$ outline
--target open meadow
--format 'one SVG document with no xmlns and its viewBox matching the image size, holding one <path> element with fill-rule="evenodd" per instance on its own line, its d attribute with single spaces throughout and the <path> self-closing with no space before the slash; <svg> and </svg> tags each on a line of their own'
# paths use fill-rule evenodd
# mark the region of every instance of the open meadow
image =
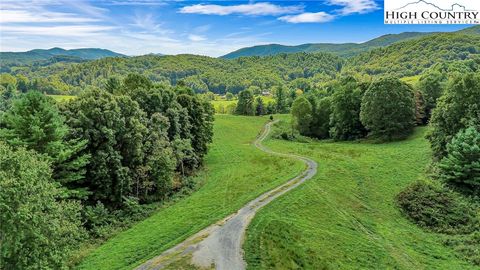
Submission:
<svg viewBox="0 0 480 270">
<path fill-rule="evenodd" d="M 381 144 L 373 144 L 364 141 L 354 142 L 338 142 L 322 141 L 306 143 L 289 142 L 282 140 L 271 140 L 264 143 L 274 151 L 295 154 L 312 158 L 319 163 L 317 175 L 311 180 L 260 210 L 250 225 L 244 246 L 248 269 L 478 269 L 457 258 L 452 250 L 444 246 L 442 235 L 426 232 L 408 220 L 401 212 L 396 204 L 395 197 L 406 187 L 416 181 L 425 177 L 425 167 L 430 161 L 430 148 L 425 136 L 428 128 L 417 128 L 413 136 L 404 141 Z"/>
<path fill-rule="evenodd" d="M 215 134 L 213 143 L 206 159 L 206 168 L 197 178 L 201 186 L 198 191 L 172 205 L 160 210 L 149 218 L 139 223 L 128 230 L 114 237 L 98 248 L 92 251 L 78 267 L 78 269 L 130 269 L 166 250 L 207 226 L 220 220 L 240 208 L 249 201 L 296 175 L 304 167 L 303 163 L 268 155 L 258 150 L 251 144 L 267 121 L 267 117 L 216 116 L 214 130 Z"/>
</svg>

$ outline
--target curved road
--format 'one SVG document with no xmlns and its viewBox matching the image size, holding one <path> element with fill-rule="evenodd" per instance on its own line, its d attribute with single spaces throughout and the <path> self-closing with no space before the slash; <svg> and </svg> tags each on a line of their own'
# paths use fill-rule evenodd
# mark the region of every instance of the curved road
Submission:
<svg viewBox="0 0 480 270">
<path fill-rule="evenodd" d="M 302 173 L 278 187 L 263 194 L 247 204 L 235 213 L 217 223 L 210 226 L 194 235 L 178 245 L 168 250 L 137 268 L 136 270 L 161 269 L 180 258 L 191 256 L 191 264 L 203 268 L 210 268 L 214 266 L 216 270 L 242 270 L 246 268 L 246 264 L 243 258 L 243 253 L 242 246 L 246 230 L 250 222 L 258 210 L 278 197 L 295 188 L 307 180 L 311 179 L 317 173 L 317 163 L 310 159 L 303 157 L 289 154 L 277 153 L 265 147 L 262 143 L 269 135 L 271 126 L 277 121 L 266 124 L 262 133 L 255 141 L 254 144 L 257 148 L 265 152 L 273 155 L 296 159 L 304 162 L 308 166 Z"/>
</svg>

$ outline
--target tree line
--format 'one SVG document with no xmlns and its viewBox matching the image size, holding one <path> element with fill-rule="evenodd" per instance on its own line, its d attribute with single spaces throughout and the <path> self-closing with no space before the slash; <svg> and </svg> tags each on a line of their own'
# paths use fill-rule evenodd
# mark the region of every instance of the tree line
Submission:
<svg viewBox="0 0 480 270">
<path fill-rule="evenodd" d="M 416 125 L 429 125 L 429 130 L 427 137 L 432 150 L 432 162 L 429 168 L 428 179 L 416 182 L 397 195 L 397 203 L 407 217 L 425 229 L 446 235 L 446 244 L 460 251 L 460 255 L 476 265 L 480 265 L 478 233 L 480 229 L 480 217 L 478 216 L 480 192 L 480 75 L 476 73 L 443 73 L 433 68 L 421 77 L 415 87 L 393 77 L 383 77 L 370 82 L 363 82 L 352 77 L 341 78 L 326 89 L 301 96 L 294 101 L 291 110 L 292 119 L 291 124 L 292 131 L 282 128 L 280 136 L 285 139 L 299 139 L 298 134 L 319 139 L 354 140 L 368 137 L 381 142 L 402 139 L 410 135 Z"/>
<path fill-rule="evenodd" d="M 51 98 L 36 91 L 29 91 L 23 94 L 16 91 L 7 94 L 3 90 L 2 109 L 0 120 L 0 232 L 1 251 L 0 269 L 16 269 L 63 268 L 70 251 L 90 234 L 102 234 L 100 226 L 114 216 L 120 219 L 128 219 L 135 211 L 141 211 L 141 205 L 165 200 L 192 184 L 190 178 L 201 166 L 209 144 L 212 140 L 213 110 L 211 104 L 195 95 L 192 89 L 183 85 L 171 88 L 152 83 L 148 78 L 132 73 L 123 79 L 110 78 L 104 89 L 93 88 L 86 90 L 74 100 L 64 104 L 58 104 Z"/>
</svg>

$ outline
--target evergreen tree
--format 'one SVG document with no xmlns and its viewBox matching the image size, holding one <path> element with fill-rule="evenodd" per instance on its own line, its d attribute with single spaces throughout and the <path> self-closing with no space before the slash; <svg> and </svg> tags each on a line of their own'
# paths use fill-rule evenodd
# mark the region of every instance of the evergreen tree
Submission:
<svg viewBox="0 0 480 270">
<path fill-rule="evenodd" d="M 439 178 L 449 183 L 465 188 L 474 193 L 480 194 L 480 132 L 473 127 L 470 127 L 465 130 L 460 131 L 447 146 L 447 154 L 438 165 L 439 169 Z"/>
<path fill-rule="evenodd" d="M 243 90 L 245 91 L 241 91 L 238 95 L 238 100 L 236 110 L 236 114 L 239 115 L 255 115 L 254 98 L 254 96 L 252 92 L 248 90 Z"/>
<path fill-rule="evenodd" d="M 73 196 L 85 196 L 84 192 L 80 189 L 76 189 L 77 183 L 82 181 L 85 176 L 85 168 L 90 156 L 80 153 L 86 146 L 87 140 L 68 139 L 70 131 L 54 102 L 51 98 L 37 92 L 31 91 L 24 95 L 13 103 L 11 108 L 1 117 L 0 121 L 2 128 L 0 130 L 0 139 L 15 147 L 23 147 L 46 155 L 53 165 L 53 178 L 66 187 L 71 189 L 68 195 Z"/>
<path fill-rule="evenodd" d="M 266 110 L 265 105 L 262 98 L 261 97 L 257 97 L 255 101 L 255 115 L 259 116 L 264 115 L 266 114 Z"/>
<path fill-rule="evenodd" d="M 276 112 L 277 113 L 283 114 L 288 112 L 287 103 L 287 90 L 282 86 L 280 86 L 276 88 L 275 92 L 275 96 Z"/>
</svg>

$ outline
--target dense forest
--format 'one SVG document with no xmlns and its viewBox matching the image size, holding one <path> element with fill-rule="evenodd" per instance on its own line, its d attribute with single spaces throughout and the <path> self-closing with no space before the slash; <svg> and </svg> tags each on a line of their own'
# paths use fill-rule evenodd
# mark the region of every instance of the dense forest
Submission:
<svg viewBox="0 0 480 270">
<path fill-rule="evenodd" d="M 385 48 L 376 49 L 352 58 L 348 62 L 345 66 L 345 72 L 350 72 L 365 73 L 373 76 L 378 75 L 393 75 L 399 77 L 403 77 L 419 75 L 425 70 L 434 65 L 438 65 L 444 63 L 450 63 L 454 61 L 468 61 L 473 63 L 466 65 L 471 67 L 469 71 L 477 71 L 480 61 L 480 36 L 452 34 L 436 34 L 419 39 L 398 43 Z M 462 72 L 465 70 L 457 70 Z"/>
<path fill-rule="evenodd" d="M 144 76 L 130 74 L 122 81 L 111 78 L 104 89 L 86 89 L 74 100 L 65 104 L 58 104 L 50 97 L 33 90 L 23 94 L 9 86 L 7 92 L 2 92 L 0 119 L 0 193 L 1 254 L 0 269 L 63 269 L 70 252 L 82 241 L 105 238 L 116 230 L 148 215 L 149 204 L 164 201 L 178 193 L 184 193 L 193 188 L 191 177 L 201 167 L 213 134 L 213 109 L 209 103 L 199 98 L 191 89 L 180 85 L 173 89 L 154 84 Z"/>
<path fill-rule="evenodd" d="M 109 77 L 116 76 L 121 78 L 132 72 L 140 74 L 157 83 L 167 86 L 174 86 L 180 81 L 198 93 L 212 92 L 217 94 L 238 93 L 251 87 L 260 88 L 261 91 L 272 91 L 276 87 L 283 86 L 304 91 L 315 88 L 323 87 L 325 83 L 334 79 L 339 75 L 346 74 L 361 78 L 391 75 L 401 78 L 421 75 L 425 71 L 434 65 L 438 70 L 449 68 L 447 71 L 476 72 L 480 65 L 480 36 L 472 34 L 468 35 L 458 34 L 432 34 L 427 36 L 393 44 L 385 48 L 375 49 L 347 59 L 324 53 L 299 53 L 260 57 L 243 57 L 231 60 L 192 55 L 162 56 L 150 55 L 126 58 L 108 58 L 82 63 L 57 62 L 47 66 L 25 66 L 12 68 L 10 74 L 29 84 L 31 88 L 49 94 L 78 94 L 89 86 L 104 87 Z M 2 84 L 6 86 L 5 80 L 15 80 L 2 78 Z"/>
<path fill-rule="evenodd" d="M 108 57 L 124 57 L 126 56 L 106 49 L 97 49 L 91 48 L 67 50 L 59 48 L 52 48 L 47 50 L 37 49 L 25 52 L 0 52 L 0 72 L 7 72 L 11 70 L 11 68 L 17 68 L 23 66 L 27 66 L 31 65 L 36 66 L 45 66 L 59 62 L 76 63 L 88 60 L 93 60 Z"/>
<path fill-rule="evenodd" d="M 65 93 L 76 94 L 82 91 L 85 87 L 92 86 L 102 87 L 110 76 L 124 76 L 131 72 L 142 74 L 155 82 L 167 85 L 176 85 L 178 81 L 182 81 L 197 92 L 236 93 L 251 86 L 256 86 L 266 90 L 289 81 L 290 84 L 301 83 L 303 79 L 307 78 L 311 81 L 319 81 L 332 78 L 342 69 L 343 59 L 327 54 L 287 54 L 263 58 L 256 57 L 233 60 L 226 60 L 194 55 L 162 56 L 155 56 L 151 55 L 128 58 L 108 58 L 80 64 L 70 64 L 60 63 L 45 67 L 19 69 L 12 73 L 26 76 L 30 78 L 38 78 L 30 83 L 35 83 L 40 91 L 53 94 Z"/>
<path fill-rule="evenodd" d="M 232 59 L 249 56 L 263 56 L 274 55 L 284 53 L 296 53 L 300 52 L 315 53 L 321 52 L 330 53 L 343 57 L 351 57 L 376 48 L 385 47 L 398 42 L 410 40 L 438 33 L 426 32 L 405 32 L 398 34 L 388 34 L 363 43 L 344 43 L 340 44 L 328 43 L 321 43 L 305 44 L 294 46 L 288 46 L 276 44 L 262 45 L 245 48 L 243 48 L 225 55 L 221 57 L 227 59 Z M 453 32 L 462 34 L 475 35 L 480 35 L 480 26 L 474 26 L 455 32 Z"/>
</svg>

